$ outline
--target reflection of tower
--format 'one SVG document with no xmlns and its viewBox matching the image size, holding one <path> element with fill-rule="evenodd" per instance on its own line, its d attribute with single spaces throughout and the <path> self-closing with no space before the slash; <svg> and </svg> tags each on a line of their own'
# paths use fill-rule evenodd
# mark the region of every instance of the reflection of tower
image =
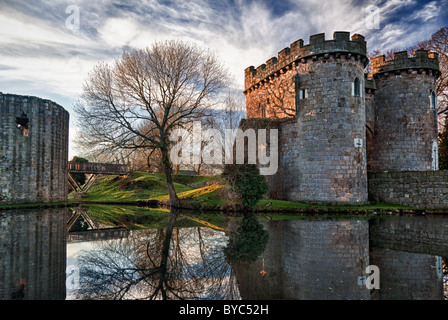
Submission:
<svg viewBox="0 0 448 320">
<path fill-rule="evenodd" d="M 359 280 L 365 278 L 365 270 L 369 263 L 368 220 L 327 220 L 325 221 L 295 221 L 287 224 L 285 230 L 284 270 L 285 278 L 284 297 L 290 299 L 369 299 L 370 294 L 368 289 Z"/>
<path fill-rule="evenodd" d="M 381 299 L 429 299 L 438 300 L 443 299 L 443 286 L 441 256 L 446 256 L 448 250 L 446 228 L 444 223 L 434 218 L 425 217 L 421 219 L 405 217 L 392 217 L 367 220 L 307 220 L 272 221 L 263 223 L 270 235 L 269 242 L 261 258 L 248 266 L 232 266 L 236 271 L 241 297 L 245 299 L 313 299 L 317 300 L 334 299 L 352 299 L 356 300 Z M 379 289 L 367 290 L 366 281 L 371 274 L 366 274 L 367 266 L 376 266 L 379 270 Z M 432 241 L 428 242 L 428 233 L 433 236 Z M 259 270 L 266 272 L 264 277 Z"/>
<path fill-rule="evenodd" d="M 66 222 L 68 215 L 68 209 L 45 209 L 37 212 L 28 210 L 13 210 L 0 213 L 0 220 L 2 224 L 2 230 L 0 234 L 0 273 L 0 299 L 53 300 L 65 299 L 66 239 Z"/>
<path fill-rule="evenodd" d="M 414 216 L 400 217 L 396 216 L 385 219 L 379 218 L 370 220 L 369 230 L 370 244 L 370 263 L 379 267 L 381 271 L 381 289 L 373 294 L 372 299 L 420 299 L 443 300 L 442 260 L 439 256 L 448 255 L 448 245 L 446 227 L 443 217 L 433 216 Z"/>
<path fill-rule="evenodd" d="M 373 248 L 370 252 L 371 263 L 377 265 L 381 271 L 381 290 L 376 290 L 373 299 L 388 300 L 419 300 L 423 299 L 432 300 L 443 300 L 443 284 L 441 258 L 436 256 L 424 254 L 393 250 Z"/>
<path fill-rule="evenodd" d="M 272 221 L 264 223 L 265 229 L 269 231 L 270 236 L 268 245 L 263 255 L 264 259 L 259 259 L 248 267 L 237 266 L 236 270 L 241 297 L 247 299 L 369 299 L 370 293 L 366 286 L 359 283 L 359 279 L 365 278 L 365 269 L 369 262 L 368 220 L 334 221 L 314 221 L 292 220 L 290 221 Z M 260 270 L 264 270 L 266 275 L 260 274 Z"/>
</svg>

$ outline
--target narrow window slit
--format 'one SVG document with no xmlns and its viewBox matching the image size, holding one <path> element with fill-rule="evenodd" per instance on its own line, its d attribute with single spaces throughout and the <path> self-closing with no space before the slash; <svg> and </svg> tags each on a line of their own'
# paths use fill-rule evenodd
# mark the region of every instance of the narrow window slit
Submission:
<svg viewBox="0 0 448 320">
<path fill-rule="evenodd" d="M 17 127 L 23 136 L 26 137 L 29 135 L 29 120 L 27 116 L 23 111 L 22 114 L 20 117 L 16 117 L 16 121 Z"/>
</svg>

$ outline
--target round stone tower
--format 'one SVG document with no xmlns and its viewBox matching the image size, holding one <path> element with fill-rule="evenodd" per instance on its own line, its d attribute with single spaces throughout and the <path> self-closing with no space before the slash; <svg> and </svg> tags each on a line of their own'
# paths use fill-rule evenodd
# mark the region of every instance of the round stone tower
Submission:
<svg viewBox="0 0 448 320">
<path fill-rule="evenodd" d="M 296 87 L 298 91 L 297 106 L 297 123 L 301 133 L 297 139 L 299 165 L 302 169 L 299 177 L 301 181 L 299 201 L 313 201 L 358 203 L 367 201 L 366 142 L 366 125 L 365 96 L 364 92 L 365 42 L 362 36 L 354 35 L 351 42 L 348 33 L 336 32 L 333 40 L 325 41 L 323 34 L 312 36 L 310 40 L 310 55 L 302 57 L 301 62 L 304 71 L 298 73 L 296 77 Z"/>
<path fill-rule="evenodd" d="M 438 140 L 437 129 L 436 82 L 439 75 L 439 66 L 438 55 L 424 50 L 418 50 L 413 57 L 408 57 L 407 52 L 396 52 L 393 60 L 387 60 L 382 56 L 373 58 L 371 64 L 371 72 L 376 85 L 374 108 L 374 132 L 372 141 L 371 152 L 368 156 L 368 165 L 370 171 L 415 171 L 438 170 Z"/>
<path fill-rule="evenodd" d="M 284 199 L 295 201 L 335 203 L 362 203 L 367 201 L 366 117 L 364 69 L 367 63 L 366 52 L 366 43 L 363 36 L 356 34 L 350 38 L 349 32 L 335 32 L 332 40 L 325 40 L 325 34 L 312 35 L 308 45 L 303 45 L 303 40 L 299 40 L 280 52 L 278 58 L 272 58 L 265 64 L 257 68 L 250 67 L 245 70 L 245 89 L 248 118 L 270 117 L 285 118 L 289 116 L 295 121 L 281 121 L 280 154 L 280 167 L 282 178 Z"/>
<path fill-rule="evenodd" d="M 6 94 L 0 93 L 0 119 L 1 123 L 0 138 L 0 203 L 58 202 L 67 200 L 68 152 L 69 113 L 56 103 L 35 97 Z"/>
</svg>

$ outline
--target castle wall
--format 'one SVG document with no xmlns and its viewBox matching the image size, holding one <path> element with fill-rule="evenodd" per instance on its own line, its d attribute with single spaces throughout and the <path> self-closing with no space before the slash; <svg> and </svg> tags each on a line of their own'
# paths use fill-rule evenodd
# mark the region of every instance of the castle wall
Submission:
<svg viewBox="0 0 448 320">
<path fill-rule="evenodd" d="M 430 208 L 434 209 L 441 208 L 448 208 L 448 171 L 444 170 L 437 171 L 422 171 L 418 172 L 414 171 L 402 172 L 368 172 L 369 194 L 369 199 L 374 202 L 382 202 L 399 204 L 419 208 Z"/>
<path fill-rule="evenodd" d="M 282 187 L 282 197 L 278 199 L 284 200 L 295 199 L 299 199 L 301 196 L 300 190 L 303 171 L 300 165 L 300 149 L 298 143 L 300 136 L 300 129 L 295 118 L 284 121 L 280 124 L 281 130 L 280 143 L 281 147 L 280 154 L 280 179 Z M 270 189 L 274 189 L 276 186 L 270 184 Z"/>
<path fill-rule="evenodd" d="M 438 137 L 437 132 L 437 109 L 431 106 L 431 93 L 436 91 L 436 75 L 438 71 L 429 68 L 428 63 L 435 64 L 436 59 L 429 58 L 428 52 L 420 52 L 416 57 L 420 59 L 408 58 L 406 53 L 397 53 L 393 61 L 385 61 L 383 56 L 373 59 L 372 64 L 376 86 L 374 114 L 375 115 L 374 132 L 372 143 L 372 151 L 369 155 L 369 170 L 376 171 L 421 171 L 438 169 L 437 152 Z"/>
<path fill-rule="evenodd" d="M 1 125 L 0 136 L 0 203 L 52 202 L 63 201 L 67 200 L 68 140 L 69 116 L 68 112 L 54 102 L 33 97 L 0 93 L 0 121 Z M 23 113 L 28 120 L 28 128 L 18 126 L 17 119 L 22 117 Z"/>
</svg>

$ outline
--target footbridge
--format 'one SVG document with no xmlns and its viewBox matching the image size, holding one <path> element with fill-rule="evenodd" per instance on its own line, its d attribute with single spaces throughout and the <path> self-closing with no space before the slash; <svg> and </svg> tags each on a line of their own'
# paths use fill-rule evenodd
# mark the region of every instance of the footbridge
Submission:
<svg viewBox="0 0 448 320">
<path fill-rule="evenodd" d="M 99 163 L 90 163 L 68 162 L 68 181 L 70 186 L 75 192 L 84 194 L 87 193 L 90 188 L 98 177 L 102 175 L 125 175 L 129 174 L 130 170 L 128 165 L 117 164 Z M 76 182 L 72 175 L 74 173 L 81 173 L 89 175 L 87 182 L 81 186 Z"/>
<path fill-rule="evenodd" d="M 67 222 L 67 242 L 76 242 L 95 241 L 117 239 L 128 238 L 130 231 L 126 226 L 113 227 L 102 225 L 99 223 L 95 222 L 85 209 L 80 208 L 73 210 L 73 213 Z"/>
</svg>

